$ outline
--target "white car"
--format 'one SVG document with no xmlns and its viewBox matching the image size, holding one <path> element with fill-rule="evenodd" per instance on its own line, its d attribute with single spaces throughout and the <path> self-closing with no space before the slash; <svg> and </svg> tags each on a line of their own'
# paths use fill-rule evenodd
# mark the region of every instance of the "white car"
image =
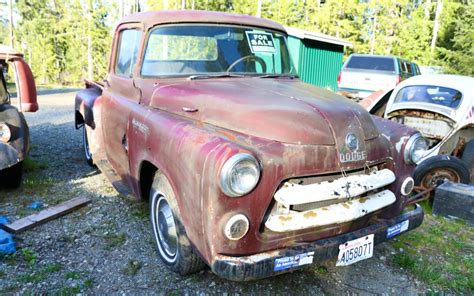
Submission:
<svg viewBox="0 0 474 296">
<path fill-rule="evenodd" d="M 465 76 L 440 74 L 415 76 L 404 81 L 391 90 L 377 92 L 360 102 L 371 114 L 378 115 L 393 121 L 404 124 L 420 131 L 426 141 L 426 151 L 419 154 L 415 162 L 418 164 L 414 174 L 415 183 L 423 189 L 431 188 L 446 180 L 464 183 L 474 183 L 474 78 Z M 422 140 L 419 145 L 424 145 Z"/>
</svg>

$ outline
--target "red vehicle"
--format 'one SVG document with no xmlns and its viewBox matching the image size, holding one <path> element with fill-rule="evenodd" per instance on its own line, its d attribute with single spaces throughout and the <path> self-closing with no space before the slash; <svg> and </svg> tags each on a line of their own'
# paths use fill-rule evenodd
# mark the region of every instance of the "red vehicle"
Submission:
<svg viewBox="0 0 474 296">
<path fill-rule="evenodd" d="M 160 258 L 169 268 L 181 274 L 195 272 L 207 264 L 217 275 L 234 280 L 250 280 L 279 274 L 338 256 L 337 265 L 347 265 L 372 256 L 373 246 L 420 225 L 423 219 L 422 208 L 410 204 L 409 195 L 413 187 L 413 156 L 424 139 L 412 129 L 371 115 L 358 105 L 329 91 L 306 84 L 298 79 L 288 53 L 285 28 L 273 22 L 248 16 L 203 11 L 140 12 L 123 19 L 116 29 L 108 74 L 103 84 L 89 82 L 76 96 L 76 128 L 83 128 L 85 154 L 89 163 L 95 163 L 111 180 L 115 187 L 149 202 L 151 222 Z"/>
<path fill-rule="evenodd" d="M 36 112 L 38 108 L 35 82 L 31 71 L 28 65 L 23 59 L 23 55 L 6 46 L 0 45 L 0 185 L 4 187 L 13 188 L 18 187 L 21 182 L 23 161 L 28 154 L 29 148 L 29 131 L 28 126 L 22 112 Z M 17 89 L 18 107 L 12 106 L 10 94 L 7 89 L 6 76 L 9 66 L 11 66 Z"/>
</svg>

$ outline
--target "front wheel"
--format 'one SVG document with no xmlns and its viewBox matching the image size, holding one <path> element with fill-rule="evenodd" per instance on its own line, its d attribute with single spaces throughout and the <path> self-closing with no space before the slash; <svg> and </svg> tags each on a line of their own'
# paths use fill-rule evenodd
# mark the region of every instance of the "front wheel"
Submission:
<svg viewBox="0 0 474 296">
<path fill-rule="evenodd" d="M 195 252 L 186 234 L 174 194 L 170 184 L 162 174 L 158 173 L 155 177 L 150 193 L 150 215 L 152 228 L 158 251 L 159 256 L 163 262 L 168 268 L 177 273 L 183 275 L 194 273 L 202 269 L 205 265 L 201 259 Z"/>
<path fill-rule="evenodd" d="M 0 186 L 10 189 L 17 188 L 20 186 L 22 178 L 23 165 L 23 161 L 18 163 L 12 166 L 1 171 L 0 172 Z"/>
<path fill-rule="evenodd" d="M 469 183 L 470 177 L 469 170 L 463 161 L 453 156 L 443 155 L 438 155 L 429 158 L 420 163 L 416 168 L 414 174 L 414 178 L 415 184 L 420 191 L 422 191 L 436 187 L 446 181 L 449 181 L 455 183 L 462 183 L 466 184 Z"/>
<path fill-rule="evenodd" d="M 83 146 L 85 157 L 86 162 L 91 166 L 95 166 L 94 165 L 91 152 L 90 151 L 89 144 L 86 127 L 87 126 L 83 125 Z"/>
</svg>

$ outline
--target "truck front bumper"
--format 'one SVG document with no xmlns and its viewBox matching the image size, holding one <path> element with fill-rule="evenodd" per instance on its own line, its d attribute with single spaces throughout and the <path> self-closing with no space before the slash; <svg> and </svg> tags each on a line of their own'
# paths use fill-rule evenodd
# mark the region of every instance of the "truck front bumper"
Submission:
<svg viewBox="0 0 474 296">
<path fill-rule="evenodd" d="M 402 231 L 394 233 L 392 227 L 403 222 L 408 221 L 408 227 L 405 231 L 409 231 L 421 225 L 424 216 L 422 208 L 418 205 L 415 205 L 415 209 L 388 220 L 381 220 L 376 224 L 355 231 L 332 237 L 312 242 L 299 244 L 296 246 L 278 250 L 270 251 L 248 256 L 235 257 L 223 255 L 216 256 L 215 260 L 211 267 L 212 271 L 221 277 L 231 280 L 238 281 L 245 281 L 258 279 L 272 276 L 288 272 L 308 265 L 297 266 L 283 270 L 279 270 L 275 271 L 275 260 L 283 258 L 307 254 L 307 253 L 314 252 L 312 264 L 321 263 L 337 256 L 339 251 L 339 245 L 352 240 L 366 236 L 370 234 L 374 234 L 374 245 L 377 245 L 393 237 Z"/>
</svg>

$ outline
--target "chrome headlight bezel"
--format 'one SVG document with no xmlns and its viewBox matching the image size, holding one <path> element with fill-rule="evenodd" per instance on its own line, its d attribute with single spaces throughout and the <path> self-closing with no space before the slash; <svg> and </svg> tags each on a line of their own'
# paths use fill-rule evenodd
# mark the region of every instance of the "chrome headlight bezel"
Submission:
<svg viewBox="0 0 474 296">
<path fill-rule="evenodd" d="M 7 143 L 11 140 L 12 134 L 10 127 L 4 122 L 0 122 L 0 141 L 4 143 Z"/>
<path fill-rule="evenodd" d="M 259 181 L 261 173 L 261 167 L 259 163 L 255 157 L 250 154 L 246 153 L 238 153 L 229 158 L 224 164 L 221 169 L 220 174 L 220 180 L 219 184 L 221 189 L 227 196 L 232 197 L 238 197 L 243 196 L 251 192 L 255 188 Z M 251 165 L 255 171 L 256 177 L 252 183 L 244 190 L 239 190 L 232 181 L 232 174 L 242 163 L 246 163 Z"/>
<path fill-rule="evenodd" d="M 428 150 L 428 143 L 420 133 L 416 133 L 410 137 L 405 146 L 404 153 L 404 159 L 407 164 L 411 164 L 412 165 L 416 164 L 421 160 L 423 156 L 419 157 L 414 157 L 414 152 L 418 150 L 416 146 L 422 145 L 425 152 Z"/>
</svg>

